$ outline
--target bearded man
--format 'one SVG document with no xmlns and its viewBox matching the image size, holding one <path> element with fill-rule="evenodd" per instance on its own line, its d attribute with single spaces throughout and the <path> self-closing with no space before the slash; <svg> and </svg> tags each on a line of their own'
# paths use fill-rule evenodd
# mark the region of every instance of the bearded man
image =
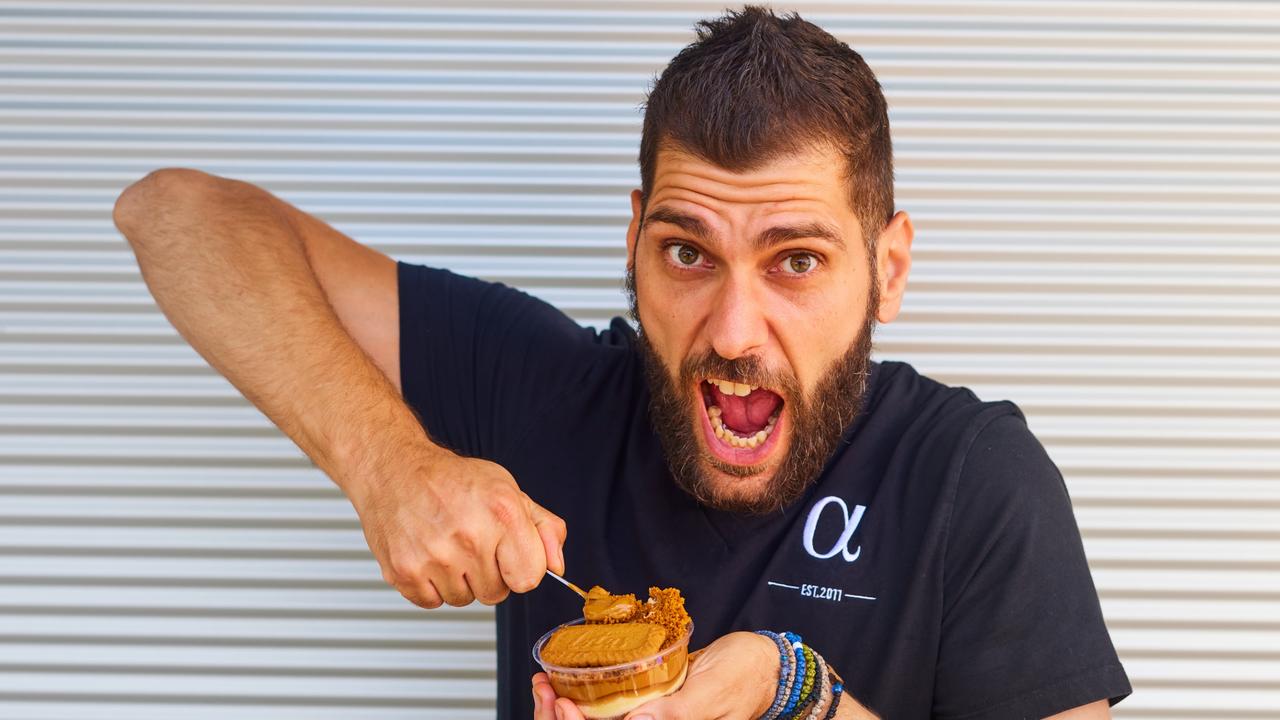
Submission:
<svg viewBox="0 0 1280 720">
<path fill-rule="evenodd" d="M 873 327 L 898 317 L 911 264 L 912 222 L 895 204 L 887 106 L 875 76 L 857 53 L 809 22 L 751 7 L 699 24 L 697 40 L 673 58 L 648 95 L 640 152 L 641 187 L 632 192 L 625 278 L 636 328 L 619 318 L 603 331 L 582 328 L 551 306 L 510 287 L 394 261 L 252 185 L 179 168 L 156 171 L 123 192 L 114 213 L 158 302 L 184 337 L 289 435 L 350 497 L 386 580 L 419 606 L 498 604 L 499 718 L 581 718 L 531 665 L 530 647 L 540 634 L 580 611 L 572 595 L 542 580 L 547 569 L 624 593 L 656 585 L 682 588 L 697 626 L 691 647 L 701 649 L 681 690 L 631 712 L 631 718 L 790 718 L 785 643 L 755 630 L 793 631 L 844 680 L 844 702 L 815 696 L 808 718 L 1102 718 L 1131 689 L 1106 631 L 1063 480 L 1012 402 L 981 402 L 971 391 L 927 379 L 905 363 L 870 361 Z"/>
</svg>

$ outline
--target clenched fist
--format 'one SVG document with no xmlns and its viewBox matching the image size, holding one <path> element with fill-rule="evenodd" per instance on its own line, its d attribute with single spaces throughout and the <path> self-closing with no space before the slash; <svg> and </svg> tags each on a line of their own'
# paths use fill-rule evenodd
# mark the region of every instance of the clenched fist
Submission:
<svg viewBox="0 0 1280 720">
<path fill-rule="evenodd" d="M 460 457 L 443 449 L 431 448 L 409 463 L 396 463 L 397 469 L 366 486 L 366 491 L 353 498 L 368 543 L 382 569 L 384 579 L 414 604 L 431 609 L 446 604 L 463 607 L 476 600 L 489 605 L 500 603 L 510 592 L 525 593 L 538 585 L 548 568 L 562 575 L 564 568 L 562 548 L 566 535 L 565 522 L 525 496 L 507 469 L 486 460 Z"/>
</svg>

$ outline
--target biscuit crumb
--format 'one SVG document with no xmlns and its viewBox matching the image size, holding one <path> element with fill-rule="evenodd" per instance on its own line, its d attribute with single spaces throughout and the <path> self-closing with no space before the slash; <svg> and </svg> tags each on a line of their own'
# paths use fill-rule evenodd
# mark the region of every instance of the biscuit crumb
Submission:
<svg viewBox="0 0 1280 720">
<path fill-rule="evenodd" d="M 677 588 L 660 588 L 655 586 L 649 588 L 649 600 L 641 607 L 639 621 L 659 625 L 666 631 L 666 638 L 662 646 L 663 649 L 670 646 L 683 635 L 691 619 L 685 608 L 685 600 Z"/>
</svg>

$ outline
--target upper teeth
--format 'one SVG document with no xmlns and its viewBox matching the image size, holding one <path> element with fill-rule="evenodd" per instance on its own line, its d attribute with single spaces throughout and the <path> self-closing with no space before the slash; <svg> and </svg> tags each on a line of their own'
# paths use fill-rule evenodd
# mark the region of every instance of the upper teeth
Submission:
<svg viewBox="0 0 1280 720">
<path fill-rule="evenodd" d="M 731 381 L 709 378 L 708 382 L 718 387 L 721 393 L 725 395 L 734 395 L 744 397 L 748 395 L 760 386 L 733 382 Z"/>
</svg>

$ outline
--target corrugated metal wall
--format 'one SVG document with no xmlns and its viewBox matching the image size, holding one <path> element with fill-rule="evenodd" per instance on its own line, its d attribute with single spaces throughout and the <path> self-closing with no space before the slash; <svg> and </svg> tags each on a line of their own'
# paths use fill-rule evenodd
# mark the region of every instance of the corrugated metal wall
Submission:
<svg viewBox="0 0 1280 720">
<path fill-rule="evenodd" d="M 593 325 L 624 309 L 618 288 L 643 89 L 716 3 L 640 2 L 366 3 L 238 0 L 234 2 L 0 2 L 0 718 L 480 718 L 492 715 L 493 636 L 486 608 L 421 613 L 383 585 L 347 503 L 299 453 L 184 345 L 155 308 L 109 218 L 112 200 L 129 181 L 158 166 L 188 165 L 257 182 L 399 258 L 438 264 L 527 288 Z M 864 53 L 888 90 L 897 149 L 899 203 L 917 218 L 916 261 L 902 322 L 881 329 L 879 356 L 907 360 L 940 379 L 1020 402 L 1069 481 L 1112 632 L 1139 692 L 1116 713 L 1124 718 L 1280 718 L 1280 103 L 1280 2 L 807 2 L 797 7 Z"/>
</svg>

